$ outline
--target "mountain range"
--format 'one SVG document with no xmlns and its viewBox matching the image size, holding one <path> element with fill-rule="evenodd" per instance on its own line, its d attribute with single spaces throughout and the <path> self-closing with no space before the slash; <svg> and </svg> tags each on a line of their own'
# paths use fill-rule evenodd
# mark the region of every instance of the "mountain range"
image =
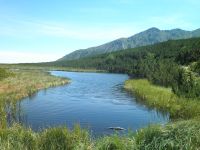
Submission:
<svg viewBox="0 0 200 150">
<path fill-rule="evenodd" d="M 96 47 L 92 47 L 90 48 L 77 50 L 69 54 L 58 60 L 58 61 L 62 61 L 73 60 L 86 57 L 93 56 L 100 54 L 108 53 L 125 49 L 133 48 L 142 46 L 151 45 L 162 42 L 170 40 L 185 39 L 196 37 L 200 37 L 200 29 L 199 29 L 192 31 L 188 31 L 180 29 L 165 30 L 161 30 L 157 28 L 153 27 L 144 31 L 127 38 L 121 38 L 113 41 Z"/>
</svg>

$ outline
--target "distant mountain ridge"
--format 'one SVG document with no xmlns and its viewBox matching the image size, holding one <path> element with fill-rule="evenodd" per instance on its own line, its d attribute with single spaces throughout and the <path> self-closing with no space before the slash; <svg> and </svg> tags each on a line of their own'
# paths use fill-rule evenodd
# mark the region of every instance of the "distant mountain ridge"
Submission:
<svg viewBox="0 0 200 150">
<path fill-rule="evenodd" d="M 93 56 L 95 55 L 107 53 L 111 52 L 125 49 L 138 47 L 143 46 L 150 45 L 166 41 L 170 40 L 185 39 L 196 37 L 200 37 L 200 29 L 199 29 L 192 31 L 187 31 L 180 29 L 165 30 L 161 30 L 157 28 L 154 27 L 134 35 L 128 38 L 121 38 L 105 44 L 95 47 L 93 47 L 85 49 L 77 50 L 69 54 L 58 60 L 59 61 L 73 60 L 85 57 Z"/>
</svg>

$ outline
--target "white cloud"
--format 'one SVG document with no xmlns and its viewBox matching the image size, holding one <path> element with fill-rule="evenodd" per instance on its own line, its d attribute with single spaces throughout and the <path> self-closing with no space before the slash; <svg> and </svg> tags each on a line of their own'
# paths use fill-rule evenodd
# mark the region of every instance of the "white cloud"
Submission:
<svg viewBox="0 0 200 150">
<path fill-rule="evenodd" d="M 190 30 L 194 27 L 189 23 L 185 21 L 183 14 L 172 14 L 174 15 L 162 16 L 156 16 L 149 18 L 142 23 L 138 22 L 125 22 L 117 23 L 117 22 L 110 24 L 106 24 L 102 25 L 94 24 L 88 26 L 66 23 L 59 23 L 40 21 L 25 19 L 17 19 L 9 17 L 5 17 L 3 18 L 0 14 L 0 19 L 3 19 L 0 23 L 0 37 L 6 37 L 4 36 L 13 37 L 17 39 L 20 38 L 34 38 L 37 42 L 37 38 L 44 37 L 50 37 L 57 38 L 66 39 L 66 44 L 68 39 L 72 40 L 77 45 L 73 46 L 73 50 L 79 49 L 76 47 L 83 48 L 83 44 L 77 44 L 76 41 L 90 41 L 87 43 L 98 43 L 103 42 L 100 44 L 119 38 L 124 37 L 128 37 L 134 34 L 153 26 L 158 27 L 161 29 L 167 29 L 181 26 L 181 28 Z M 31 50 L 32 52 L 20 52 L 17 47 L 16 50 L 11 48 L 11 50 L 6 50 L 0 49 L 0 63 L 13 63 L 36 62 L 53 61 L 63 56 L 64 54 L 56 54 L 53 50 L 51 54 L 46 53 L 42 53 L 38 54 L 38 53 Z M 48 43 L 48 48 L 42 50 L 47 52 L 50 46 L 52 50 L 51 45 L 55 45 L 55 43 Z M 65 45 L 66 49 L 69 49 L 69 45 Z M 89 45 L 86 47 L 94 46 L 98 46 L 96 45 Z M 64 53 L 65 49 L 63 47 L 63 53 Z M 27 46 L 27 51 L 30 50 Z M 129 2 L 126 0 L 123 2 Z M 60 50 L 60 47 L 56 48 Z"/>
<path fill-rule="evenodd" d="M 97 25 L 85 26 L 82 25 L 80 26 L 68 23 L 59 23 L 43 22 L 27 20 L 16 20 L 11 18 L 11 19 L 7 18 L 7 23 L 6 20 L 4 24 L 0 24 L 0 36 L 11 36 L 19 38 L 28 38 L 45 36 L 50 37 L 57 37 L 73 39 L 86 40 L 112 40 L 118 38 L 129 36 L 137 32 L 136 27 L 124 25 L 112 25 L 110 24 L 102 26 Z"/>
<path fill-rule="evenodd" d="M 86 48 L 92 46 L 96 46 L 105 42 L 108 42 L 115 39 L 123 37 L 127 37 L 133 34 L 138 32 L 138 28 L 134 27 L 133 25 L 129 26 L 130 25 L 119 24 L 116 26 L 110 24 L 102 26 L 95 25 L 87 26 L 80 26 L 71 24 L 57 23 L 38 21 L 28 20 L 24 19 L 20 20 L 13 18 L 4 18 L 5 22 L 0 22 L 0 37 L 6 37 L 10 38 L 17 39 L 22 42 L 17 45 L 16 49 L 11 46 L 13 48 L 9 48 L 9 44 L 5 46 L 9 49 L 0 48 L 0 63 L 19 63 L 53 61 L 57 59 L 74 50 L 81 48 Z M 41 49 L 42 53 L 34 52 L 34 48 L 25 46 L 26 47 L 22 46 L 22 51 L 18 46 L 23 43 L 24 38 L 26 42 L 26 38 L 35 38 L 28 41 L 35 41 L 37 49 Z M 37 38 L 44 39 L 49 37 L 56 40 L 55 43 L 51 42 L 52 43 L 43 43 L 49 45 L 41 45 L 42 47 L 37 46 Z M 77 44 L 74 47 L 70 42 L 67 46 L 68 39 L 74 41 L 79 41 L 83 42 L 79 45 L 77 42 L 73 42 Z M 98 43 L 100 44 L 91 45 L 87 44 L 83 44 L 84 40 L 87 43 Z M 63 43 L 66 46 L 61 46 L 56 43 L 60 40 L 63 40 L 59 44 Z M 59 49 L 60 53 L 62 52 L 62 54 L 57 54 L 54 49 Z M 49 51 L 49 53 L 46 52 Z"/>
</svg>

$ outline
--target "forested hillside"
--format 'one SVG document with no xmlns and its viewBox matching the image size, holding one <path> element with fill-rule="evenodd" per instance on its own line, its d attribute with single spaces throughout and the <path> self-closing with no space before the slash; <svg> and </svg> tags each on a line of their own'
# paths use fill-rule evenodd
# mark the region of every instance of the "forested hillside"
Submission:
<svg viewBox="0 0 200 150">
<path fill-rule="evenodd" d="M 42 64 L 40 65 L 55 66 L 69 67 L 78 68 L 93 68 L 101 70 L 106 70 L 110 72 L 127 73 L 130 75 L 135 77 L 146 78 L 153 83 L 156 84 L 168 87 L 172 87 L 175 93 L 187 97 L 200 97 L 200 84 L 198 74 L 199 76 L 200 56 L 200 38 L 191 38 L 193 39 L 177 40 L 164 42 L 159 44 L 120 51 L 107 54 L 70 61 L 59 61 L 50 63 Z"/>
<path fill-rule="evenodd" d="M 157 28 L 154 27 L 134 35 L 128 38 L 124 38 L 118 39 L 113 41 L 96 47 L 92 47 L 87 49 L 83 49 L 75 51 L 67 55 L 60 59 L 59 60 L 59 61 L 68 60 L 73 60 L 91 56 L 95 56 L 95 55 L 107 53 L 121 50 L 131 48 L 150 45 L 170 40 L 185 39 L 195 37 L 200 37 L 200 29 L 199 29 L 192 31 L 187 31 L 179 29 L 165 30 L 161 30 Z"/>
</svg>

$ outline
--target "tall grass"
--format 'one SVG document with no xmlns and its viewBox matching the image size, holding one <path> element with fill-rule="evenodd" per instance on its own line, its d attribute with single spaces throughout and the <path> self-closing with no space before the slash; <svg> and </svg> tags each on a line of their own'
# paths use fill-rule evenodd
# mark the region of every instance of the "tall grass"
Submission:
<svg viewBox="0 0 200 150">
<path fill-rule="evenodd" d="M 140 101 L 146 103 L 149 107 L 153 107 L 158 109 L 162 111 L 166 111 L 170 113 L 171 120 L 172 119 L 189 119 L 194 118 L 200 116 L 200 103 L 199 99 L 189 99 L 181 97 L 179 97 L 172 92 L 171 88 L 166 88 L 158 86 L 151 84 L 148 80 L 144 79 L 139 79 L 135 80 L 129 80 L 125 82 L 125 88 L 136 95 L 139 99 Z"/>
<path fill-rule="evenodd" d="M 6 129 L 0 129 L 0 149 L 3 150 L 198 150 L 200 147 L 200 125 L 198 120 L 190 120 L 186 121 L 180 121 L 175 123 L 171 123 L 164 126 L 158 125 L 154 125 L 140 130 L 134 133 L 122 136 L 116 135 L 118 134 L 108 136 L 100 137 L 96 139 L 93 139 L 87 130 L 82 129 L 76 125 L 71 131 L 65 127 L 50 128 L 40 132 L 35 132 L 30 129 L 24 128 L 18 125 L 15 125 L 10 128 Z"/>
<path fill-rule="evenodd" d="M 181 121 L 174 123 L 168 124 L 164 127 L 160 126 L 151 126 L 147 128 L 141 130 L 135 134 L 135 138 L 137 147 L 137 149 L 144 150 L 192 150 L 196 150 L 200 149 L 200 129 L 199 120 L 189 120 L 187 121 Z"/>
<path fill-rule="evenodd" d="M 92 147 L 91 140 L 87 130 L 84 130 L 79 127 L 81 126 L 75 125 L 72 131 L 68 130 L 66 127 L 60 128 L 53 128 L 47 129 L 44 131 L 38 134 L 40 141 L 38 141 L 38 147 L 43 150 L 54 150 L 73 149 L 91 149 Z"/>
<path fill-rule="evenodd" d="M 121 137 L 118 135 L 110 135 L 112 136 L 107 136 L 99 138 L 96 142 L 94 140 L 95 146 L 94 150 L 132 150 L 136 149 L 136 145 L 134 137 L 122 136 Z"/>
<path fill-rule="evenodd" d="M 8 77 L 13 75 L 13 73 L 9 71 L 5 70 L 7 69 L 1 68 L 0 69 L 0 80 L 1 80 Z"/>
<path fill-rule="evenodd" d="M 101 70 L 93 68 L 79 68 L 69 67 L 53 66 L 46 65 L 34 64 L 0 64 L 0 68 L 12 69 L 16 70 L 17 69 L 24 70 L 28 70 L 32 71 L 34 70 L 38 70 L 45 71 L 43 70 L 49 71 L 50 69 L 50 71 L 54 70 L 59 71 L 64 71 L 79 72 L 109 72 L 105 70 Z"/>
<path fill-rule="evenodd" d="M 21 70 L 19 71 L 13 71 L 14 75 L 8 77 L 0 81 L 0 128 L 4 128 L 8 125 L 6 123 L 7 119 L 7 115 L 10 114 L 11 117 L 15 115 L 16 111 L 16 105 L 17 101 L 25 97 L 30 96 L 39 90 L 42 89 L 48 88 L 54 86 L 62 85 L 68 83 L 68 80 L 66 79 L 53 76 L 46 72 L 38 71 L 29 71 Z"/>
<path fill-rule="evenodd" d="M 66 127 L 50 128 L 38 133 L 34 132 L 30 129 L 26 129 L 18 125 L 14 125 L 13 127 L 6 129 L 1 129 L 0 132 L 0 149 L 3 150 L 24 150 L 28 149 L 33 150 L 63 150 L 82 149 L 86 149 L 90 150 L 92 147 L 91 143 L 92 144 L 91 140 L 87 131 L 82 129 L 78 126 L 75 126 L 72 130 L 68 130 Z"/>
</svg>

